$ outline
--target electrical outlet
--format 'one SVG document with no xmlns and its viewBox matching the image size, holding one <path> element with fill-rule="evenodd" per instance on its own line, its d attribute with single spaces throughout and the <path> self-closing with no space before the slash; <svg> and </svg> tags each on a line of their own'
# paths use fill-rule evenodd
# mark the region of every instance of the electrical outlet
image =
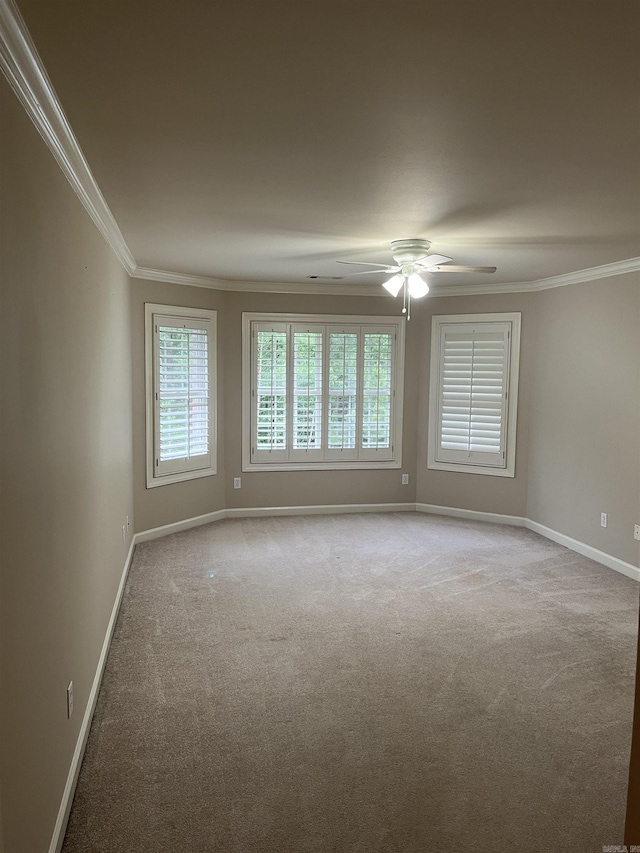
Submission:
<svg viewBox="0 0 640 853">
<path fill-rule="evenodd" d="M 241 487 L 241 479 L 240 477 L 236 477 L 233 481 L 233 488 L 236 489 L 240 489 Z"/>
<path fill-rule="evenodd" d="M 640 540 L 640 524 L 636 524 L 635 526 L 634 524 L 634 539 L 639 540 Z"/>
<path fill-rule="evenodd" d="M 608 517 L 607 513 L 602 512 L 604 513 L 601 513 L 601 526 L 606 529 L 608 522 Z"/>
<path fill-rule="evenodd" d="M 70 681 L 67 688 L 67 717 L 71 718 L 73 711 L 73 681 Z"/>
<path fill-rule="evenodd" d="M 408 485 L 409 481 L 409 475 L 407 474 L 402 474 L 402 484 L 404 485 Z"/>
</svg>

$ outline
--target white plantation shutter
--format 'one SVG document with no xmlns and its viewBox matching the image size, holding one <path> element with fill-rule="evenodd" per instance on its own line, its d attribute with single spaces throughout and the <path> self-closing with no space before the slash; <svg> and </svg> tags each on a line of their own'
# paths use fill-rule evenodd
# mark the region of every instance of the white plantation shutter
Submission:
<svg viewBox="0 0 640 853">
<path fill-rule="evenodd" d="M 442 383 L 440 409 L 440 434 L 438 459 L 452 459 L 462 454 L 465 460 L 479 461 L 477 454 L 490 454 L 492 458 L 484 463 L 502 465 L 504 461 L 503 441 L 505 430 L 506 387 L 508 364 L 506 359 L 508 328 L 502 324 L 486 331 L 445 327 L 442 334 Z"/>
<path fill-rule="evenodd" d="M 293 325 L 291 333 L 293 337 L 293 358 L 292 381 L 293 385 L 292 414 L 292 449 L 295 453 L 292 458 L 304 457 L 308 459 L 321 458 L 323 419 L 323 329 L 313 326 L 301 327 Z"/>
<path fill-rule="evenodd" d="M 359 322 L 337 324 L 322 322 L 280 322 L 275 316 L 273 322 L 253 320 L 245 329 L 251 340 L 250 377 L 250 463 L 269 465 L 324 465 L 332 468 L 341 463 L 387 462 L 397 466 L 394 456 L 394 436 L 401 418 L 401 408 L 396 407 L 395 385 L 398 371 L 398 324 L 381 326 Z"/>
<path fill-rule="evenodd" d="M 210 311 L 194 311 L 195 316 L 190 316 L 190 309 L 174 308 L 175 314 L 161 313 L 152 309 L 166 307 L 147 305 L 145 309 L 148 325 L 147 359 L 148 369 L 148 432 L 147 436 L 148 454 L 147 486 L 152 486 L 215 473 L 213 462 L 215 441 L 214 401 L 215 313 Z"/>
<path fill-rule="evenodd" d="M 510 393 L 515 393 L 517 377 L 512 375 L 514 336 L 519 338 L 519 315 L 497 315 L 508 319 L 496 322 L 474 320 L 470 322 L 444 322 L 464 317 L 433 317 L 432 375 L 430 433 L 430 467 L 452 466 L 453 470 L 471 470 L 475 473 L 491 473 L 488 469 L 497 469 L 493 472 L 513 477 L 515 426 L 515 399 L 510 401 Z"/>
<path fill-rule="evenodd" d="M 268 454 L 267 458 L 273 461 L 286 458 L 287 438 L 287 332 L 284 323 L 270 326 L 258 326 L 255 331 L 255 359 L 256 385 L 253 402 L 254 406 L 253 422 L 255 429 L 255 449 L 260 454 Z"/>
<path fill-rule="evenodd" d="M 163 462 L 180 458 L 186 459 L 207 454 L 209 449 L 209 398 L 207 333 L 205 329 L 158 325 L 158 357 L 159 461 Z"/>
<path fill-rule="evenodd" d="M 329 330 L 328 407 L 328 428 L 327 447 L 329 451 L 339 451 L 334 458 L 356 458 L 357 427 L 358 347 L 358 331 Z"/>
<path fill-rule="evenodd" d="M 390 332 L 377 331 L 363 333 L 363 355 L 362 450 L 389 450 L 391 446 L 392 343 L 394 335 Z"/>
</svg>

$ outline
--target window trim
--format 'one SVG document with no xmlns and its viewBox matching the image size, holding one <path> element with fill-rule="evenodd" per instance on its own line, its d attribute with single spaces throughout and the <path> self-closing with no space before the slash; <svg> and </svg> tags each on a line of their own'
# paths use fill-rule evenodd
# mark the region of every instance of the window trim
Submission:
<svg viewBox="0 0 640 853">
<path fill-rule="evenodd" d="M 145 368 L 146 488 L 152 488 L 199 478 L 216 474 L 217 462 L 217 312 L 213 310 L 194 308 L 165 304 L 145 303 Z M 199 322 L 206 321 L 210 323 L 209 340 L 209 380 L 210 426 L 209 463 L 206 467 L 189 469 L 157 475 L 155 467 L 156 417 L 155 395 L 154 320 L 156 316 L 190 319 Z"/>
<path fill-rule="evenodd" d="M 403 317 L 378 315 L 297 314 L 269 312 L 243 312 L 242 317 L 242 472 L 279 471 L 397 469 L 402 467 L 402 449 L 405 321 Z M 394 407 L 391 424 L 392 434 L 392 458 L 387 460 L 360 459 L 356 460 L 327 460 L 311 462 L 295 461 L 283 461 L 271 463 L 253 461 L 251 457 L 252 409 L 252 341 L 251 332 L 253 323 L 320 324 L 328 326 L 393 326 L 395 330 L 394 374 L 392 380 Z"/>
<path fill-rule="evenodd" d="M 504 312 L 502 313 L 446 315 L 436 315 L 432 316 L 428 440 L 427 466 L 429 469 L 515 478 L 517 414 L 520 351 L 521 312 Z M 443 327 L 447 325 L 488 325 L 495 323 L 506 323 L 510 325 L 510 333 L 507 392 L 505 461 L 503 466 L 485 465 L 479 463 L 467 464 L 459 462 L 445 462 L 437 459 L 437 446 L 439 411 L 439 396 L 441 369 L 440 351 Z"/>
</svg>

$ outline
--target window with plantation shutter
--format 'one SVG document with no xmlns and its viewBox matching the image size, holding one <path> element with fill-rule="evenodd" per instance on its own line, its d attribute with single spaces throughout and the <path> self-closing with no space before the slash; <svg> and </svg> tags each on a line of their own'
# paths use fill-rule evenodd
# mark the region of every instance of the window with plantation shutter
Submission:
<svg viewBox="0 0 640 853">
<path fill-rule="evenodd" d="M 329 347 L 328 386 L 328 426 L 327 445 L 328 449 L 342 452 L 356 449 L 358 350 L 358 335 L 356 331 L 332 330 L 328 331 Z"/>
<path fill-rule="evenodd" d="M 256 379 L 257 385 L 255 397 L 256 411 L 256 446 L 259 450 L 277 454 L 285 451 L 287 430 L 287 392 L 286 373 L 287 361 L 286 328 L 282 326 L 262 330 L 258 332 L 256 340 Z"/>
<path fill-rule="evenodd" d="M 363 337 L 363 396 L 362 437 L 363 448 L 370 449 L 386 448 L 390 446 L 391 438 L 391 374 L 392 342 L 389 334 L 365 331 Z"/>
<path fill-rule="evenodd" d="M 244 413 L 243 470 L 283 470 L 352 467 L 399 467 L 401 463 L 401 444 L 403 341 L 404 326 L 401 318 L 244 314 L 243 319 L 244 354 L 243 359 Z"/>
<path fill-rule="evenodd" d="M 215 312 L 147 304 L 145 308 L 146 317 L 147 397 L 147 487 L 215 474 L 215 419 L 214 414 Z"/>
<path fill-rule="evenodd" d="M 319 454 L 322 450 L 323 412 L 323 332 L 313 326 L 307 327 L 294 326 L 291 332 L 293 349 L 292 382 L 293 399 L 292 404 L 292 451 L 301 451 L 309 458 L 320 458 Z"/>
<path fill-rule="evenodd" d="M 432 329 L 429 446 L 428 467 L 463 472 L 515 476 L 515 443 L 520 321 L 520 314 L 489 315 L 433 316 Z"/>
</svg>

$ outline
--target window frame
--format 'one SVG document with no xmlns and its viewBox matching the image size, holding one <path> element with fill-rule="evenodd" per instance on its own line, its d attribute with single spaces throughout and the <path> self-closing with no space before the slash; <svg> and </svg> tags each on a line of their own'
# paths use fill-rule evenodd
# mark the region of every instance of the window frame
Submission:
<svg viewBox="0 0 640 853">
<path fill-rule="evenodd" d="M 405 322 L 403 317 L 348 315 L 273 313 L 264 312 L 242 312 L 242 472 L 275 471 L 292 471 L 401 468 L 402 463 L 402 443 Z M 393 340 L 391 390 L 391 416 L 390 420 L 391 446 L 388 459 L 372 458 L 369 449 L 355 449 L 360 458 L 333 458 L 342 451 L 323 449 L 324 458 L 315 461 L 282 459 L 273 462 L 257 461 L 252 457 L 254 388 L 253 341 L 254 324 L 284 325 L 290 329 L 289 334 L 293 333 L 294 327 L 324 326 L 327 334 L 346 328 L 378 331 L 382 328 L 393 328 Z M 328 398 L 329 391 L 326 381 L 328 352 L 323 352 L 323 373 L 325 377 L 323 396 Z M 363 389 L 359 387 L 357 393 L 359 402 L 363 396 Z M 287 453 L 298 453 L 291 447 L 287 447 Z M 323 411 L 327 410 L 323 401 Z"/>
<path fill-rule="evenodd" d="M 217 312 L 213 310 L 154 303 L 145 303 L 145 355 L 146 455 L 146 488 L 152 488 L 217 474 Z M 196 468 L 192 460 L 181 467 L 174 462 L 169 466 L 171 470 L 165 473 L 158 473 L 156 462 L 156 451 L 159 432 L 157 397 L 158 376 L 157 371 L 156 335 L 155 330 L 156 318 L 165 318 L 169 320 L 190 321 L 207 330 L 208 345 L 207 349 L 209 389 L 209 447 L 206 464 Z"/>
<path fill-rule="evenodd" d="M 446 315 L 436 315 L 432 317 L 427 467 L 431 469 L 511 478 L 515 477 L 518 390 L 520 352 L 521 312 L 503 312 L 501 313 Z M 439 458 L 440 450 L 438 442 L 441 413 L 441 382 L 443 366 L 441 355 L 443 334 L 447 327 L 458 326 L 475 327 L 480 331 L 496 324 L 505 324 L 508 328 L 508 346 L 506 354 L 506 416 L 503 420 L 503 462 L 498 465 L 478 462 L 466 463 L 459 461 L 449 461 Z"/>
</svg>

